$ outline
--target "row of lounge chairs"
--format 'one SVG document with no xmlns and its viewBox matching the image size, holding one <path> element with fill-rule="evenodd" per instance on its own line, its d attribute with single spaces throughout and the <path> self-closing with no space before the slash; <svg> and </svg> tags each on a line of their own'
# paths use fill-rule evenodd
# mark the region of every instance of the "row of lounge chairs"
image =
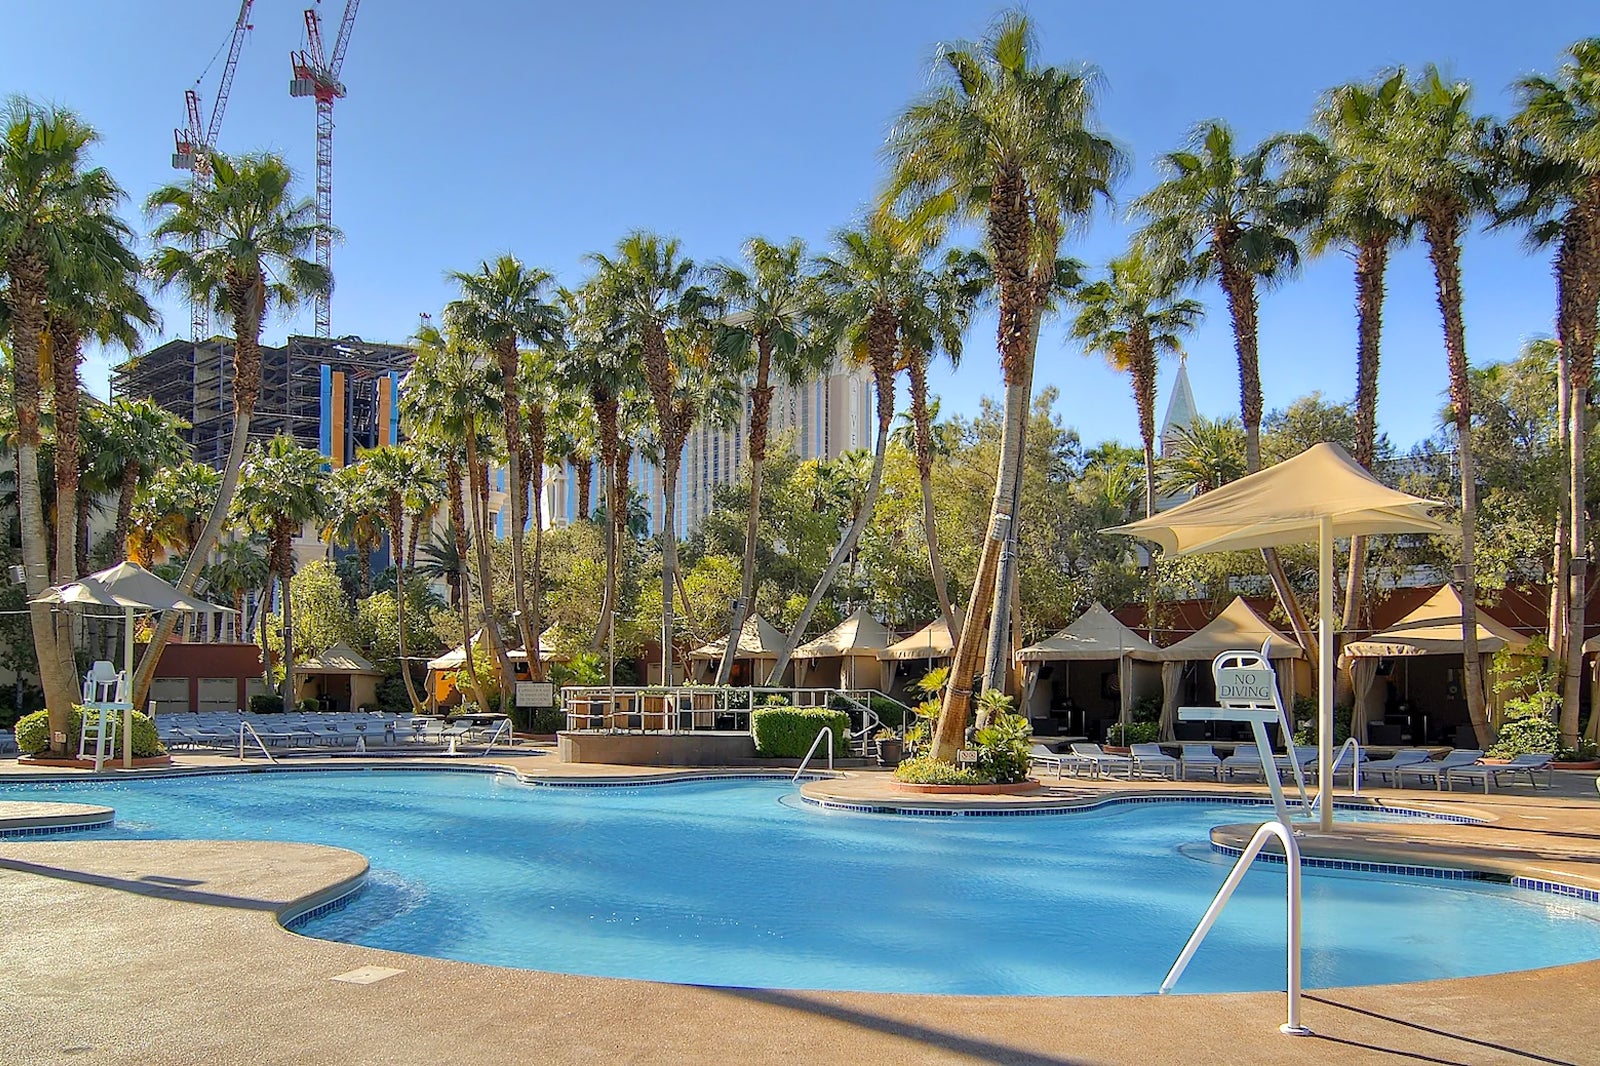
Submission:
<svg viewBox="0 0 1600 1066">
<path fill-rule="evenodd" d="M 237 748 L 242 724 L 247 724 L 268 747 L 315 748 L 393 747 L 403 744 L 443 744 L 455 739 L 468 740 L 480 727 L 467 724 L 447 725 L 440 719 L 376 712 L 351 712 L 259 714 L 236 712 L 176 713 L 156 718 L 158 737 L 167 748 Z M 254 747 L 254 741 L 247 736 L 246 747 Z"/>
<path fill-rule="evenodd" d="M 1128 755 L 1106 752 L 1096 743 L 1072 743 L 1067 753 L 1054 753 L 1040 743 L 1031 747 L 1030 764 L 1055 771 L 1058 780 L 1066 773 L 1091 776 L 1160 777 L 1183 781 L 1200 774 L 1221 781 L 1247 777 L 1260 780 L 1263 766 L 1254 747 L 1242 747 L 1234 754 L 1220 758 L 1209 744 L 1181 743 L 1178 758 L 1168 754 L 1156 743 L 1132 744 Z M 1533 787 L 1538 788 L 1537 774 L 1543 773 L 1550 786 L 1554 754 L 1521 755 L 1505 763 L 1485 763 L 1483 750 L 1453 750 L 1437 761 L 1428 749 L 1401 749 L 1386 759 L 1362 759 L 1361 777 L 1404 788 L 1412 781 L 1442 789 L 1451 788 L 1455 781 L 1481 781 L 1487 794 L 1491 782 L 1498 785 L 1502 777 L 1516 778 L 1525 774 Z M 1317 774 L 1317 748 L 1296 745 L 1291 753 L 1274 756 L 1274 769 L 1282 779 L 1292 776 L 1294 762 L 1299 764 L 1302 776 L 1311 781 Z M 1351 765 L 1336 766 L 1334 776 L 1353 776 Z"/>
</svg>

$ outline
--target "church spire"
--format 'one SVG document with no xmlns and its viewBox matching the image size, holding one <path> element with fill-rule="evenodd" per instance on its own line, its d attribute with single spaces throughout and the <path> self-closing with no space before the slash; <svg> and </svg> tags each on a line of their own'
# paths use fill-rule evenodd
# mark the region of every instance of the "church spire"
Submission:
<svg viewBox="0 0 1600 1066">
<path fill-rule="evenodd" d="M 1178 371 L 1171 390 L 1170 397 L 1160 433 L 1161 453 L 1166 454 L 1173 445 L 1177 432 L 1192 426 L 1199 416 L 1186 368 L 1186 353 L 1180 353 Z"/>
</svg>

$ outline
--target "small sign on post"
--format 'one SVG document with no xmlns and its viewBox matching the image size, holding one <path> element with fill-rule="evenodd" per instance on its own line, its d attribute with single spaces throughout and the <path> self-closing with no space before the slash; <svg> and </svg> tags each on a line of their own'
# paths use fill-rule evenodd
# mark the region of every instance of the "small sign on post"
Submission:
<svg viewBox="0 0 1600 1066">
<path fill-rule="evenodd" d="M 555 685 L 549 682 L 518 681 L 515 687 L 515 703 L 517 707 L 536 708 L 547 708 L 555 705 Z"/>
<path fill-rule="evenodd" d="M 957 765 L 974 765 L 978 762 L 979 754 L 976 750 L 966 749 L 957 750 L 956 757 Z"/>
</svg>

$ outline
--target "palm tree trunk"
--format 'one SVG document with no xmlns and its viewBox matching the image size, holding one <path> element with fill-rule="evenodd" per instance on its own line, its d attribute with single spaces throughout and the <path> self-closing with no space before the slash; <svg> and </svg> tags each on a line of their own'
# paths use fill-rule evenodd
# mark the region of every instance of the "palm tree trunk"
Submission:
<svg viewBox="0 0 1600 1066">
<path fill-rule="evenodd" d="M 770 338 L 763 332 L 757 334 L 758 361 L 754 383 L 749 391 L 751 403 L 748 442 L 750 490 L 739 597 L 731 608 L 727 643 L 714 682 L 726 686 L 731 675 L 743 626 L 751 610 L 755 587 L 756 552 L 759 535 L 761 493 L 773 390 L 770 384 L 772 351 Z"/>
<path fill-rule="evenodd" d="M 599 422 L 601 473 L 603 480 L 602 491 L 607 507 L 607 522 L 605 548 L 606 568 L 601 608 L 596 629 L 589 647 L 591 653 L 598 652 L 605 643 L 614 614 L 617 579 L 617 569 L 615 525 L 615 471 L 618 451 L 619 413 L 617 400 L 607 393 L 595 393 L 590 396 Z"/>
<path fill-rule="evenodd" d="M 458 603 L 464 655 L 464 664 L 474 702 L 481 708 L 487 709 L 486 694 L 478 674 L 472 652 L 472 626 L 468 544 L 463 485 L 465 478 L 458 462 L 453 458 L 446 460 L 446 475 L 450 517 L 456 552 Z"/>
<path fill-rule="evenodd" d="M 396 601 L 398 632 L 397 638 L 400 672 L 413 711 L 423 705 L 418 697 L 409 661 L 406 619 L 406 604 L 408 589 L 406 581 L 405 553 L 402 547 L 404 539 L 404 514 L 401 496 L 398 492 L 390 492 L 386 505 L 391 553 L 394 557 L 396 572 Z"/>
<path fill-rule="evenodd" d="M 1355 460 L 1370 472 L 1375 458 L 1376 434 L 1376 411 L 1383 303 L 1385 296 L 1385 276 L 1389 247 L 1386 239 L 1364 242 L 1358 251 L 1355 271 L 1358 329 L 1357 376 L 1355 402 Z M 1363 614 L 1366 538 L 1358 536 L 1351 539 L 1342 629 L 1348 632 L 1358 629 Z"/>
<path fill-rule="evenodd" d="M 528 413 L 529 460 L 527 474 L 531 484 L 531 505 L 534 540 L 530 594 L 527 601 L 526 613 L 529 644 L 525 644 L 532 680 L 544 680 L 545 674 L 540 637 L 543 631 L 542 604 L 543 494 L 547 444 L 546 413 L 542 406 L 532 406 Z"/>
<path fill-rule="evenodd" d="M 1141 322 L 1136 326 L 1129 370 L 1132 381 L 1143 451 L 1145 494 L 1145 517 L 1154 515 L 1155 491 L 1154 453 L 1155 429 L 1155 410 L 1157 395 L 1157 366 L 1153 343 L 1147 326 Z"/>
<path fill-rule="evenodd" d="M 1449 392 L 1456 422 L 1461 491 L 1461 596 L 1463 603 L 1463 678 L 1469 717 L 1480 747 L 1487 748 L 1495 741 L 1487 713 L 1477 629 L 1475 553 L 1477 499 L 1472 438 L 1469 366 L 1465 345 L 1460 270 L 1460 220 L 1451 214 L 1437 214 L 1424 220 L 1424 232 L 1435 274 L 1438 305 L 1441 311 L 1449 374 Z"/>
<path fill-rule="evenodd" d="M 76 572 L 80 575 L 86 574 L 90 571 L 91 560 L 90 525 L 93 494 L 79 490 L 76 510 L 76 519 L 77 523 L 76 544 L 77 557 L 75 562 Z"/>
<path fill-rule="evenodd" d="M 1550 672 L 1555 673 L 1564 669 L 1567 644 L 1567 589 L 1571 552 L 1569 498 L 1570 476 L 1561 480 L 1559 486 L 1551 574 L 1547 630 L 1548 664 Z M 1557 345 L 1557 446 L 1563 466 L 1570 463 L 1570 398 L 1571 384 L 1570 363 L 1565 345 Z"/>
<path fill-rule="evenodd" d="M 141 464 L 138 459 L 130 459 L 124 466 L 122 481 L 119 491 L 113 538 L 113 552 L 116 557 L 120 557 L 128 553 L 127 542 L 131 525 L 131 514 L 139 483 Z"/>
<path fill-rule="evenodd" d="M 1568 406 L 1569 522 L 1571 545 L 1562 708 L 1560 726 L 1563 744 L 1575 748 L 1578 739 L 1587 589 L 1589 544 L 1586 536 L 1588 396 L 1594 373 L 1598 306 L 1600 302 L 1600 181 L 1591 181 L 1586 195 L 1565 221 L 1557 263 L 1558 293 L 1558 332 L 1563 352 L 1568 352 L 1571 383 Z"/>
<path fill-rule="evenodd" d="M 675 447 L 669 446 L 662 465 L 663 521 L 661 533 L 663 558 L 662 589 L 663 612 L 662 625 L 662 658 L 664 670 L 661 685 L 673 685 L 672 671 L 676 628 L 675 595 L 680 580 L 678 543 L 676 533 L 676 489 L 680 472 L 682 441 L 678 440 Z"/>
<path fill-rule="evenodd" d="M 524 468 L 521 423 L 521 403 L 518 385 L 518 355 L 513 338 L 507 338 L 497 346 L 496 352 L 501 372 L 504 398 L 504 433 L 507 446 L 507 464 L 511 537 L 511 580 L 520 640 L 532 664 L 537 654 L 535 635 L 530 631 L 531 619 L 527 599 L 523 550 L 527 503 L 527 472 Z"/>
<path fill-rule="evenodd" d="M 77 577 L 77 519 L 80 476 L 81 434 L 78 363 L 81 356 L 79 338 L 69 328 L 61 327 L 54 331 L 50 345 L 55 447 L 55 584 L 62 584 Z"/>
<path fill-rule="evenodd" d="M 478 452 L 476 420 L 469 417 L 466 428 L 467 470 L 473 520 L 473 535 L 480 591 L 483 602 L 481 609 L 488 641 L 499 672 L 499 689 L 503 710 L 511 705 L 514 677 L 510 660 L 494 614 L 495 606 L 492 562 L 487 541 L 489 534 L 487 518 L 487 471 Z"/>
<path fill-rule="evenodd" d="M 888 442 L 895 406 L 895 356 L 898 319 L 887 308 L 878 308 L 869 323 L 869 345 L 876 389 L 877 432 L 874 448 L 874 461 L 862 504 L 844 537 L 839 543 L 791 630 L 767 680 L 769 686 L 778 686 L 795 650 L 803 640 L 806 628 L 844 561 L 852 556 L 862 533 L 872 517 L 881 490 Z"/>
<path fill-rule="evenodd" d="M 914 429 L 915 450 L 920 482 L 924 534 L 929 556 L 931 574 L 940 606 L 941 615 L 950 634 L 956 633 L 955 615 L 950 599 L 948 584 L 940 552 L 931 480 L 932 454 L 931 426 L 927 400 L 927 354 L 914 352 L 908 360 L 910 400 Z"/>
<path fill-rule="evenodd" d="M 593 470 L 593 456 L 582 456 L 580 462 L 574 462 L 573 467 L 577 488 L 577 505 L 576 520 L 585 521 L 589 519 L 591 511 Z"/>
</svg>

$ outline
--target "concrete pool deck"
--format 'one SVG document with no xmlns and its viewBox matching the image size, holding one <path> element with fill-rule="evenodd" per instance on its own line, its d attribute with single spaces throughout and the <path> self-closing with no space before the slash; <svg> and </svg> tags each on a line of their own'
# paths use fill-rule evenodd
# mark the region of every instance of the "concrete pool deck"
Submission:
<svg viewBox="0 0 1600 1066">
<path fill-rule="evenodd" d="M 1593 1063 L 1597 1059 L 1588 1006 L 1600 992 L 1600 962 L 1462 980 L 1311 992 L 1302 1008 L 1315 1037 L 1282 1037 L 1283 994 L 1155 997 L 941 997 L 704 988 L 504 969 L 308 939 L 282 929 L 277 917 L 335 895 L 365 870 L 365 859 L 341 849 L 299 844 L 174 841 L 74 841 L 71 836 L 0 840 L 0 973 L 0 1062 L 279 1063 L 852 1062 L 1207 1063 Z M 1559 775 L 1556 791 L 1442 794 L 1374 789 L 1371 796 L 1491 819 L 1485 826 L 1425 824 L 1436 845 L 1471 852 L 1483 861 L 1562 863 L 1563 879 L 1600 867 L 1600 806 L 1591 775 Z M 1043 797 L 1055 801 L 1172 790 L 1155 782 L 1051 782 Z M 506 758 L 503 764 L 527 774 L 598 777 L 597 766 L 569 775 L 552 759 Z M 836 778 L 835 788 L 887 792 L 883 774 Z M 606 777 L 640 775 L 630 766 Z M 1192 782 L 1189 793 L 1217 791 Z"/>
</svg>

